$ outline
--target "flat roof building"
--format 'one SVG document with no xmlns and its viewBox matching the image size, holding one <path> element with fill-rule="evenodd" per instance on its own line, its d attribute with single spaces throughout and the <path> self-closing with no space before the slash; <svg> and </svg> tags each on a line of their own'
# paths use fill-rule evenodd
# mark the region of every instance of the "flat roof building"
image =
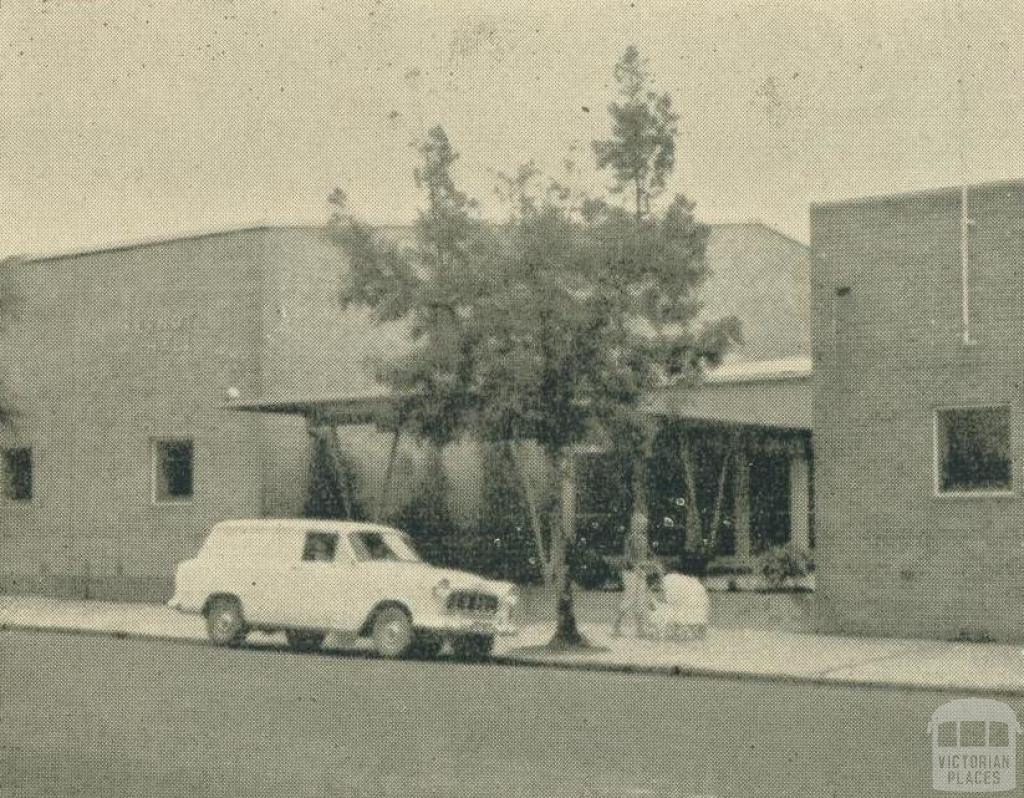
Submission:
<svg viewBox="0 0 1024 798">
<path fill-rule="evenodd" d="M 309 434 L 317 424 L 328 424 L 355 468 L 359 495 L 350 498 L 368 513 L 389 518 L 429 466 L 429 452 L 405 440 L 394 465 L 395 492 L 383 493 L 391 436 L 375 424 L 388 392 L 372 378 L 374 363 L 408 344 L 401 326 L 371 327 L 368 313 L 337 305 L 344 258 L 320 227 L 259 227 L 27 260 L 5 267 L 17 311 L 0 337 L 0 360 L 16 423 L 1 432 L 4 488 L 0 503 L 0 586 L 1 590 L 99 597 L 165 599 L 176 563 L 193 555 L 213 522 L 234 517 L 301 515 L 309 465 Z M 809 353 L 809 257 L 807 247 L 757 223 L 713 226 L 707 252 L 712 274 L 703 293 L 709 316 L 737 313 L 745 323 L 745 344 L 735 353 L 734 362 L 807 357 Z M 808 438 L 807 362 L 774 375 L 731 364 L 711 386 L 716 398 L 700 399 L 671 389 L 649 397 L 651 417 L 765 428 Z M 451 508 L 457 519 L 473 519 L 479 511 L 481 490 L 477 448 L 467 442 L 444 453 L 452 485 Z M 786 381 L 805 386 L 769 402 L 744 398 L 741 386 L 767 380 L 779 388 Z"/>
<path fill-rule="evenodd" d="M 818 599 L 826 623 L 831 629 L 878 634 L 983 639 L 1021 639 L 1020 601 L 1024 593 L 1024 473 L 1024 182 L 1018 180 L 814 205 L 811 209 L 813 381 Z"/>
</svg>

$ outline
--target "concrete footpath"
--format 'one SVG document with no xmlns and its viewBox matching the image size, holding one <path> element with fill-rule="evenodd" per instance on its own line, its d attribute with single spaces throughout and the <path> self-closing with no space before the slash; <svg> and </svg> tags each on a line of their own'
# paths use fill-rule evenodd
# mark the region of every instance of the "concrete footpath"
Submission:
<svg viewBox="0 0 1024 798">
<path fill-rule="evenodd" d="M 712 628 L 704 641 L 666 642 L 611 637 L 607 625 L 582 623 L 581 628 L 592 645 L 590 649 L 555 652 L 545 647 L 554 626 L 550 623 L 532 622 L 521 626 L 518 636 L 499 639 L 493 655 L 504 662 L 526 665 L 685 675 L 699 675 L 949 691 L 970 695 L 985 694 L 1024 695 L 1024 657 L 1018 647 L 1005 644 L 831 636 L 761 629 Z M 159 605 L 67 600 L 40 597 L 0 595 L 0 629 L 30 629 L 105 634 L 121 637 L 165 639 L 206 644 L 203 618 L 182 614 Z M 255 648 L 283 646 L 283 635 L 252 634 L 247 643 Z M 367 649 L 367 642 L 331 636 L 325 646 L 337 649 Z"/>
</svg>

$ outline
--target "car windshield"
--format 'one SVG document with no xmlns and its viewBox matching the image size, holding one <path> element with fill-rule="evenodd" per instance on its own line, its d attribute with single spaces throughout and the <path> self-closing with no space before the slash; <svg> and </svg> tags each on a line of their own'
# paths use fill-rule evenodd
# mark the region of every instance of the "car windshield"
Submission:
<svg viewBox="0 0 1024 798">
<path fill-rule="evenodd" d="M 422 562 L 421 558 L 416 552 L 407 536 L 398 532 L 385 533 L 374 531 L 362 531 L 351 534 L 350 539 L 356 558 L 360 561 L 377 561 L 384 560 L 414 562 Z"/>
</svg>

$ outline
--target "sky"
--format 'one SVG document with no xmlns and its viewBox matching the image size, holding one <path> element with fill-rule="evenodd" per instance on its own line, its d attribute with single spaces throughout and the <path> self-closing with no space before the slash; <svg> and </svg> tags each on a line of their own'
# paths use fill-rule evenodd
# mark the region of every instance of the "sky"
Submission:
<svg viewBox="0 0 1024 798">
<path fill-rule="evenodd" d="M 806 242 L 809 203 L 1024 176 L 1024 91 L 1024 12 L 1014 0 L 870 2 L 558 2 L 352 2 L 228 0 L 0 0 L 0 257 L 63 252 L 240 226 L 323 222 L 331 188 L 343 187 L 353 213 L 374 223 L 404 223 L 413 219 L 422 199 L 413 182 L 416 143 L 433 124 L 443 124 L 461 155 L 456 177 L 489 214 L 499 211 L 493 200 L 496 175 L 531 160 L 553 174 L 571 159 L 584 186 L 600 192 L 610 181 L 593 171 L 590 141 L 608 134 L 607 104 L 614 98 L 613 64 L 632 43 L 647 57 L 659 89 L 669 93 L 680 115 L 677 165 L 667 193 L 684 193 L 706 222 L 760 220 Z"/>
</svg>

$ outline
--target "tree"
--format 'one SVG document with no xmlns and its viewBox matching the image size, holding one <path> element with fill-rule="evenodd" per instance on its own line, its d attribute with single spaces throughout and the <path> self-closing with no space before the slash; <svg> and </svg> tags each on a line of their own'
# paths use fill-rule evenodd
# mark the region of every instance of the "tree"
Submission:
<svg viewBox="0 0 1024 798">
<path fill-rule="evenodd" d="M 574 541 L 572 447 L 598 432 L 627 448 L 643 438 L 635 407 L 645 390 L 672 380 L 695 379 L 704 363 L 716 363 L 737 332 L 735 319 L 690 330 L 700 308 L 691 295 L 706 275 L 703 256 L 708 229 L 694 218 L 692 203 L 678 195 L 660 213 L 653 205 L 673 165 L 675 127 L 669 99 L 652 93 L 648 71 L 633 47 L 629 49 L 615 70 L 625 102 L 612 105 L 612 139 L 594 144 L 599 166 L 611 168 L 618 192 L 630 184 L 633 208 L 623 208 L 600 199 L 579 196 L 527 166 L 503 183 L 510 210 L 501 224 L 487 225 L 473 217 L 474 204 L 455 187 L 451 169 L 457 158 L 443 130 L 434 127 L 421 151 L 423 163 L 416 180 L 427 192 L 427 208 L 418 219 L 415 244 L 407 250 L 377 239 L 371 229 L 344 216 L 336 219 L 337 239 L 351 261 L 344 301 L 369 305 L 378 321 L 406 320 L 420 345 L 381 374 L 402 395 L 402 411 L 412 417 L 419 434 L 439 445 L 467 433 L 483 441 L 537 443 L 561 486 L 547 537 L 550 557 L 559 591 L 555 642 L 565 645 L 583 642 L 576 623 L 568 556 Z"/>
</svg>

